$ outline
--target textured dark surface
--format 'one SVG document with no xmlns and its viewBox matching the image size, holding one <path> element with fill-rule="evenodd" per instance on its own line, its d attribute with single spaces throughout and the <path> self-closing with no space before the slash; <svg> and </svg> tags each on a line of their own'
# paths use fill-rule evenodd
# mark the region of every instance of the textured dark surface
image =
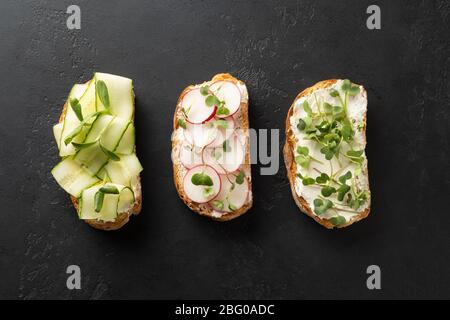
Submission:
<svg viewBox="0 0 450 320">
<path fill-rule="evenodd" d="M 376 1 L 382 12 L 382 30 L 371 31 L 366 28 L 366 8 L 373 1 L 141 1 L 76 1 L 82 12 L 82 29 L 69 31 L 66 27 L 66 9 L 73 1 L 29 1 L 2 1 L 0 5 L 1 48 L 0 53 L 0 206 L 0 298 L 389 298 L 450 297 L 450 244 L 448 199 L 450 179 L 449 151 L 450 47 L 449 37 L 450 5 L 449 1 Z M 284 128 L 285 115 L 293 99 L 300 90 L 322 79 L 346 77 L 366 86 L 369 97 L 368 126 L 368 150 L 371 188 L 373 193 L 372 212 L 369 218 L 345 230 L 328 231 L 300 213 L 291 197 L 284 167 L 274 176 L 259 176 L 259 165 L 254 166 L 254 207 L 249 213 L 230 223 L 217 223 L 191 213 L 177 197 L 172 181 L 170 154 L 170 139 L 172 115 L 178 95 L 186 85 L 200 82 L 224 70 L 246 81 L 251 96 L 250 121 L 253 128 Z M 145 168 L 143 175 L 144 205 L 142 213 L 120 231 L 108 233 L 95 230 L 78 220 L 66 193 L 58 187 L 49 172 L 59 159 L 51 128 L 58 118 L 64 101 L 72 84 L 89 80 L 95 70 L 127 76 L 134 80 L 137 102 L 138 154 Z M 82 290 L 67 291 L 65 268 L 71 264 L 80 265 L 82 272 Z M 366 287 L 366 266 L 378 264 L 382 271 L 382 291 L 369 291 Z"/>
</svg>

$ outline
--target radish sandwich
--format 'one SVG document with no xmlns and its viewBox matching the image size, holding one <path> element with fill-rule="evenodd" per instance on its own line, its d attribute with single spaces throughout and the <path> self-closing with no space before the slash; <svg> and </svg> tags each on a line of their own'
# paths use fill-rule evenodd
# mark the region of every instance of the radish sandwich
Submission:
<svg viewBox="0 0 450 320">
<path fill-rule="evenodd" d="M 216 220 L 225 221 L 238 217 L 247 211 L 252 205 L 250 154 L 249 150 L 248 93 L 244 83 L 228 74 L 218 74 L 210 81 L 197 85 L 191 85 L 184 90 L 179 97 L 174 116 L 174 130 L 172 138 L 172 155 L 175 186 L 180 197 L 189 208 L 198 213 Z"/>
</svg>

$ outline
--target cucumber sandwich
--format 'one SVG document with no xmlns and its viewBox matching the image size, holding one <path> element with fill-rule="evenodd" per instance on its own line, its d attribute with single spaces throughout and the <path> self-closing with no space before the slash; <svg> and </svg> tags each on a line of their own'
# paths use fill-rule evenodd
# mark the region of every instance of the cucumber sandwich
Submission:
<svg viewBox="0 0 450 320">
<path fill-rule="evenodd" d="M 140 173 L 143 169 L 136 155 L 135 143 L 134 108 L 134 93 L 131 79 L 104 73 L 95 73 L 93 79 L 84 84 L 75 84 L 69 94 L 58 123 L 53 128 L 54 136 L 58 147 L 61 160 L 52 170 L 52 174 L 60 186 L 70 194 L 72 202 L 78 213 L 79 218 L 85 221 L 94 228 L 105 230 L 115 230 L 120 228 L 128 222 L 130 215 L 140 213 L 142 202 L 142 195 L 140 179 Z"/>
</svg>

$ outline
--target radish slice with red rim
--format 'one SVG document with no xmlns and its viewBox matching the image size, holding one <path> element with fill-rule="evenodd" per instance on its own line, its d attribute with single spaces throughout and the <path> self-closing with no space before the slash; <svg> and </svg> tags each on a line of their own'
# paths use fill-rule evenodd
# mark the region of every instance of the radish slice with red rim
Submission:
<svg viewBox="0 0 450 320">
<path fill-rule="evenodd" d="M 202 164 L 202 150 L 187 142 L 188 141 L 183 141 L 180 148 L 179 153 L 179 158 L 181 163 L 185 168 L 190 169 L 200 164 Z"/>
<path fill-rule="evenodd" d="M 205 102 L 205 96 L 202 95 L 199 88 L 196 88 L 189 91 L 183 96 L 182 100 L 181 105 L 187 118 L 185 119 L 189 122 L 193 124 L 200 124 L 209 120 L 213 118 L 216 112 L 217 107 L 213 106 L 207 106 Z"/>
<path fill-rule="evenodd" d="M 184 191 L 188 198 L 194 202 L 199 203 L 205 203 L 210 201 L 214 199 L 221 190 L 221 180 L 219 174 L 211 167 L 207 165 L 198 165 L 198 166 L 191 168 L 186 174 L 183 181 L 183 185 Z"/>
<path fill-rule="evenodd" d="M 204 163 L 209 165 L 215 169 L 218 173 L 223 174 L 237 171 L 243 162 L 244 160 L 244 149 L 238 138 L 234 135 L 229 139 L 225 140 L 221 147 L 209 148 L 204 149 L 203 154 L 203 159 Z"/>
<path fill-rule="evenodd" d="M 242 184 L 237 184 L 235 175 L 220 175 L 221 181 L 221 190 L 215 199 L 208 203 L 213 207 L 214 210 L 222 212 L 230 212 L 235 211 L 241 208 L 246 202 L 248 197 L 249 189 L 249 185 L 248 181 L 246 177 L 244 178 Z"/>
<path fill-rule="evenodd" d="M 214 141 L 207 146 L 209 147 L 215 147 L 222 146 L 223 142 L 228 139 L 230 138 L 234 131 L 235 125 L 235 121 L 233 117 L 226 117 L 228 118 L 220 119 L 220 118 L 216 120 L 215 124 L 218 129 L 216 137 Z"/>
<path fill-rule="evenodd" d="M 219 107 L 216 113 L 216 117 L 223 118 L 230 116 L 237 112 L 240 106 L 241 100 L 241 93 L 238 87 L 233 82 L 227 81 L 220 81 L 213 83 L 210 87 L 210 89 L 214 94 L 220 101 L 224 101 L 224 110 Z"/>
<path fill-rule="evenodd" d="M 218 129 L 215 125 L 213 119 L 203 124 L 196 124 L 186 123 L 186 129 L 184 129 L 184 134 L 186 141 L 200 148 L 202 148 L 208 145 L 215 140 L 217 135 Z"/>
</svg>

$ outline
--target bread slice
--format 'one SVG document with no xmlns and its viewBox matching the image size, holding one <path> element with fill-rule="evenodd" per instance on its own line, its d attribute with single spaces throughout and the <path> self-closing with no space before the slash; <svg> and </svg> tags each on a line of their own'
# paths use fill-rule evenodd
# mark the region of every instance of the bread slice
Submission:
<svg viewBox="0 0 450 320">
<path fill-rule="evenodd" d="M 305 198 L 299 195 L 296 190 L 296 179 L 298 184 L 299 179 L 297 176 L 297 165 L 294 154 L 296 142 L 296 138 L 293 130 L 297 130 L 298 129 L 292 126 L 290 120 L 294 112 L 294 107 L 299 99 L 310 95 L 320 89 L 324 89 L 328 88 L 336 83 L 338 79 L 327 80 L 321 81 L 299 93 L 288 111 L 285 125 L 286 125 L 285 133 L 286 139 L 283 151 L 285 164 L 288 178 L 294 200 L 300 210 L 312 218 L 321 225 L 329 229 L 346 227 L 367 217 L 370 211 L 370 199 L 367 207 L 360 211 L 344 224 L 336 225 L 338 226 L 333 225 L 329 219 L 323 219 L 314 213 L 312 208 L 313 204 L 308 202 Z M 362 131 L 364 144 L 366 143 L 366 110 L 364 110 Z M 367 180 L 367 187 L 368 185 L 368 173 L 367 160 L 362 171 L 362 172 Z M 363 96 L 367 97 L 367 93 L 361 85 Z"/>
<path fill-rule="evenodd" d="M 179 161 L 173 161 L 173 173 L 174 183 L 179 196 L 184 203 L 192 210 L 203 216 L 205 216 L 217 221 L 229 221 L 242 215 L 248 211 L 252 205 L 252 193 L 250 155 L 249 136 L 248 129 L 249 129 L 248 106 L 248 94 L 245 84 L 228 73 L 222 73 L 216 75 L 209 81 L 196 86 L 192 85 L 185 88 L 180 95 L 175 110 L 173 121 L 173 125 L 174 133 L 172 137 L 172 150 L 173 157 L 177 157 L 178 153 L 177 151 L 181 146 L 182 140 L 177 137 L 177 130 L 183 130 L 179 128 L 178 119 L 182 116 L 181 103 L 183 97 L 187 92 L 195 87 L 209 84 L 216 81 L 223 80 L 230 81 L 240 86 L 245 89 L 246 97 L 245 101 L 241 101 L 239 111 L 234 115 L 236 123 L 236 128 L 241 128 L 245 137 L 246 142 L 244 147 L 245 151 L 244 163 L 241 165 L 248 178 L 249 188 L 249 192 L 246 203 L 240 208 L 232 212 L 221 215 L 217 215 L 211 207 L 205 204 L 195 203 L 189 199 L 183 189 L 183 180 L 186 170 Z"/>
<path fill-rule="evenodd" d="M 124 212 L 119 212 L 117 217 L 115 221 L 104 221 L 93 219 L 85 219 L 84 221 L 94 228 L 102 230 L 109 231 L 120 229 L 123 226 L 128 222 L 131 215 L 135 215 L 139 214 L 142 208 L 142 188 L 140 179 L 140 175 L 136 180 L 132 188 L 135 193 L 135 200 L 134 204 L 130 208 L 130 209 Z M 59 119 L 60 123 L 64 121 L 68 106 L 66 101 Z M 78 212 L 79 209 L 78 200 L 75 196 L 70 196 L 73 205 Z"/>
</svg>

